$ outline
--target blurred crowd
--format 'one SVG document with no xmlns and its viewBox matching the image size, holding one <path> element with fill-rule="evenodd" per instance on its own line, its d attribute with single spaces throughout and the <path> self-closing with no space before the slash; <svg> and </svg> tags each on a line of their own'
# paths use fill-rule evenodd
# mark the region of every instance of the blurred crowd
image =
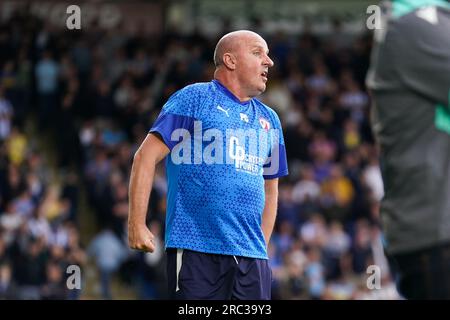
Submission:
<svg viewBox="0 0 450 320">
<path fill-rule="evenodd" d="M 59 299 L 79 299 L 83 290 L 67 290 L 65 269 L 72 264 L 84 266 L 90 258 L 98 269 L 101 298 L 112 299 L 111 282 L 114 277 L 135 290 L 139 299 L 167 298 L 165 283 L 164 230 L 167 187 L 163 164 L 157 170 L 149 207 L 148 223 L 158 243 L 156 253 L 147 254 L 130 251 L 126 244 L 126 225 L 128 209 L 128 180 L 133 156 L 165 102 L 175 91 L 191 83 L 211 80 L 214 69 L 212 62 L 213 49 L 218 38 L 208 38 L 196 32 L 188 36 L 169 31 L 156 36 L 125 32 L 121 26 L 106 31 L 94 25 L 87 31 L 70 31 L 50 25 L 21 11 L 0 27 L 0 298 Z M 273 271 L 273 299 L 398 299 L 383 253 L 378 206 L 383 190 L 376 149 L 369 123 L 370 98 L 364 84 L 371 48 L 371 34 L 344 35 L 336 21 L 336 33 L 329 37 L 318 37 L 306 29 L 302 34 L 293 36 L 281 32 L 266 34 L 254 26 L 267 40 L 275 67 L 270 70 L 268 88 L 260 99 L 276 110 L 282 121 L 291 175 L 280 181 L 278 218 L 269 248 L 270 261 Z M 80 242 L 79 191 L 85 190 L 97 230 L 84 249 Z M 37 132 L 50 136 L 58 155 L 56 166 L 46 163 L 32 136 L 26 135 L 25 125 L 32 114 Z M 367 267 L 377 265 L 381 271 L 381 290 L 370 290 L 367 285 Z M 54 169 L 60 176 L 60 185 L 55 188 L 51 173 Z"/>
<path fill-rule="evenodd" d="M 51 168 L 42 156 L 35 138 L 26 134 L 23 127 L 24 119 L 20 117 L 20 110 L 25 107 L 23 97 L 28 94 L 28 87 L 20 87 L 20 79 L 14 71 L 14 61 L 8 60 L 3 67 L 0 86 L 0 125 L 1 129 L 0 146 L 0 299 L 77 299 L 81 290 L 68 291 L 66 284 L 66 270 L 69 265 L 82 265 L 85 260 L 85 254 L 81 246 L 79 232 L 77 228 L 76 211 L 78 200 L 78 187 L 76 183 L 77 176 L 72 173 L 64 177 L 64 182 L 57 186 L 52 180 Z M 32 73 L 22 74 L 26 81 Z M 0 39 L 5 36 L 1 32 Z"/>
</svg>

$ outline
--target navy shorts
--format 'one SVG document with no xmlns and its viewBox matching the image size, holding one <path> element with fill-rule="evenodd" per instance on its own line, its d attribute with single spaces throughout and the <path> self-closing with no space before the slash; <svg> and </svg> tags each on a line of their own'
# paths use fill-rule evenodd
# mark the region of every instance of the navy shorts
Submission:
<svg viewBox="0 0 450 320">
<path fill-rule="evenodd" d="M 184 249 L 170 249 L 167 249 L 167 267 L 169 294 L 172 299 L 187 300 L 271 300 L 271 291 L 272 273 L 268 264 L 268 260 L 235 256 L 203 253 Z"/>
</svg>

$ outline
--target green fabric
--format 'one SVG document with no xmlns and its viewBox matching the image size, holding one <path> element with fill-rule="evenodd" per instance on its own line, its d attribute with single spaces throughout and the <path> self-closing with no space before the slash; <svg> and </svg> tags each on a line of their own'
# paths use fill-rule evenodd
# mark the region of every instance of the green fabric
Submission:
<svg viewBox="0 0 450 320">
<path fill-rule="evenodd" d="M 450 135 L 450 89 L 449 91 L 449 98 L 448 105 L 447 107 L 441 104 L 440 104 L 436 106 L 435 117 L 435 124 L 436 128 L 445 132 Z"/>
<path fill-rule="evenodd" d="M 397 18 L 407 14 L 419 8 L 432 5 L 437 6 L 445 7 L 450 9 L 450 3 L 445 0 L 393 0 L 393 4 L 392 9 L 393 16 Z"/>
</svg>

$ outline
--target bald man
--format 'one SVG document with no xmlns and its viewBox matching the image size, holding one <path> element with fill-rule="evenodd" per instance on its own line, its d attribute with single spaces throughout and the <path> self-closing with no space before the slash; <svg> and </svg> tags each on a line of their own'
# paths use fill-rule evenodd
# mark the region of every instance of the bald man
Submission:
<svg viewBox="0 0 450 320">
<path fill-rule="evenodd" d="M 135 155 L 131 172 L 129 191 L 130 202 L 128 227 L 130 248 L 151 252 L 155 251 L 154 236 L 146 225 L 147 208 L 156 164 L 165 158 L 168 184 L 165 242 L 169 293 L 175 299 L 271 299 L 271 271 L 268 264 L 267 247 L 275 221 L 278 195 L 278 178 L 288 174 L 286 156 L 280 121 L 276 113 L 270 108 L 254 98 L 265 91 L 269 70 L 273 65 L 266 41 L 254 32 L 242 30 L 227 34 L 218 41 L 214 54 L 215 72 L 213 81 L 190 85 L 178 91 L 170 97 Z"/>
</svg>

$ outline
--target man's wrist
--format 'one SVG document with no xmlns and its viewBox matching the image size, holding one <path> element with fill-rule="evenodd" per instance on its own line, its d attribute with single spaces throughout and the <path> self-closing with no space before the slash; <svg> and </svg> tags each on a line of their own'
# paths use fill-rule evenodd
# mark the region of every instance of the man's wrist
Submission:
<svg viewBox="0 0 450 320">
<path fill-rule="evenodd" d="M 139 228 L 145 226 L 146 226 L 145 219 L 143 220 L 129 220 L 128 223 L 128 228 Z"/>
</svg>

